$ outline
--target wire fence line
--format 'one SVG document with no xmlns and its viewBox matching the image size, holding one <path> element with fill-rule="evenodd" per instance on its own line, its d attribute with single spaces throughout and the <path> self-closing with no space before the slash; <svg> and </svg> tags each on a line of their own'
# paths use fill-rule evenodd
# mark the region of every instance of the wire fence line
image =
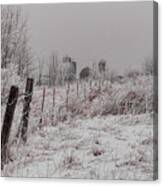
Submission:
<svg viewBox="0 0 163 186">
<path fill-rule="evenodd" d="M 75 98 L 80 102 L 79 107 L 83 108 L 82 107 L 82 104 L 87 104 L 89 100 L 89 97 L 92 92 L 93 91 L 98 90 L 99 94 L 104 93 L 104 89 L 108 89 L 106 90 L 112 89 L 112 83 L 109 83 L 109 81 L 93 80 L 90 79 L 89 81 L 84 81 L 86 80 L 81 81 L 77 80 L 78 81 L 73 81 L 72 83 L 68 82 L 64 85 L 65 93 L 65 97 L 62 105 L 58 106 L 57 103 L 57 96 L 59 96 L 57 92 L 57 86 L 54 85 L 54 86 L 49 89 L 52 91 L 52 107 L 50 115 L 51 115 L 51 124 L 53 125 L 59 121 L 54 121 L 54 116 L 58 120 L 59 120 L 61 116 L 59 115 L 62 115 L 63 109 L 66 109 L 67 114 L 72 111 L 70 107 L 71 102 L 70 98 Z M 6 117 L 6 114 L 10 119 L 10 126 L 11 124 L 12 126 L 12 121 L 17 101 L 23 100 L 23 107 L 22 118 L 18 129 L 18 133 L 17 138 L 22 138 L 22 141 L 25 143 L 27 139 L 27 133 L 29 117 L 30 107 L 30 102 L 32 101 L 33 89 L 33 81 L 35 81 L 31 79 L 27 79 L 26 88 L 25 92 L 20 94 L 19 94 L 17 90 L 17 93 L 14 98 L 13 93 L 12 94 L 12 99 L 8 96 L 8 101 L 6 111 L 4 118 Z M 118 109 L 117 114 L 130 114 L 134 115 L 137 114 L 137 105 L 140 104 L 137 99 L 134 98 L 133 101 L 131 98 L 130 100 L 124 99 L 124 104 L 122 105 L 115 100 L 116 103 L 112 103 L 118 105 Z M 9 159 L 7 152 L 7 148 L 8 138 L 10 131 L 11 126 L 9 127 L 8 128 L 7 133 L 6 135 L 6 130 L 2 129 L 7 126 L 6 122 L 4 122 L 2 127 L 1 136 L 7 136 L 7 138 L 4 143 L 3 141 L 1 144 L 3 143 L 2 156 L 2 162 L 1 166 L 3 170 L 3 166 L 7 161 L 5 160 Z M 46 101 L 46 87 L 43 87 L 43 91 L 40 109 L 41 112 L 39 124 L 40 126 L 44 117 L 44 106 Z M 144 99 L 145 103 L 145 112 L 149 111 L 149 106 L 148 102 L 149 98 L 147 94 L 143 99 Z M 7 110 L 8 107 L 10 107 L 13 109 L 12 113 L 12 117 L 11 115 L 11 111 Z M 121 89 L 119 88 L 116 93 L 121 92 Z M 102 100 L 104 104 L 109 100 Z M 18 89 L 19 90 L 17 86 L 16 89 Z M 128 96 L 127 94 L 126 97 Z M 55 109 L 57 108 L 58 110 Z M 8 124 L 8 119 L 7 122 Z"/>
</svg>

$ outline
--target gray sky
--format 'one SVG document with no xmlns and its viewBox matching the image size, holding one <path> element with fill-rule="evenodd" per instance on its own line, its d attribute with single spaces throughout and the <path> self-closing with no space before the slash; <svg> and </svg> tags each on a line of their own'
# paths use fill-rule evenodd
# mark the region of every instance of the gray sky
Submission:
<svg viewBox="0 0 163 186">
<path fill-rule="evenodd" d="M 140 66 L 146 57 L 152 57 L 152 34 L 153 36 L 152 27 L 152 1 L 147 2 L 128 2 L 124 3 L 120 2 L 98 3 L 57 4 L 23 5 L 23 8 L 28 17 L 29 31 L 31 38 L 30 43 L 37 56 L 50 55 L 50 52 L 57 51 L 60 56 L 68 54 L 74 58 L 78 62 L 80 67 L 87 65 L 102 58 L 106 59 L 111 66 L 119 72 L 121 72 L 127 68 L 131 68 L 140 67 Z"/>
</svg>

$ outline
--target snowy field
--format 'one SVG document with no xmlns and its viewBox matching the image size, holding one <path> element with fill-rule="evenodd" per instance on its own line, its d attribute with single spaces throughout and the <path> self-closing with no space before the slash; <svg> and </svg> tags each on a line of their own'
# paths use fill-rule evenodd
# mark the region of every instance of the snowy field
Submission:
<svg viewBox="0 0 163 186">
<path fill-rule="evenodd" d="M 77 96 L 75 84 L 71 85 L 68 102 L 69 107 L 67 112 L 65 104 L 66 100 L 66 87 L 56 87 L 55 102 L 55 106 L 53 109 L 53 89 L 46 87 L 46 92 L 44 110 L 42 114 L 41 110 L 43 87 L 34 87 L 33 98 L 31 104 L 27 142 L 25 145 L 19 140 L 15 138 L 21 118 L 23 102 L 21 97 L 18 101 L 14 117 L 13 125 L 11 131 L 9 144 L 10 154 L 10 162 L 4 168 L 2 172 L 2 176 L 30 177 L 46 177 L 69 178 L 107 179 L 125 179 L 148 180 L 153 180 L 153 115 L 151 111 L 152 100 L 152 77 L 145 77 L 140 79 L 122 84 L 117 83 L 113 84 L 107 82 L 102 85 L 99 92 L 99 85 L 93 84 L 91 88 L 89 84 L 79 86 L 79 95 Z M 126 95 L 130 96 L 129 92 L 136 92 L 136 98 L 134 98 L 134 106 L 124 109 L 118 106 L 126 99 Z M 3 118 L 6 105 L 2 105 L 1 113 Z M 39 122 L 42 115 L 42 123 Z"/>
</svg>

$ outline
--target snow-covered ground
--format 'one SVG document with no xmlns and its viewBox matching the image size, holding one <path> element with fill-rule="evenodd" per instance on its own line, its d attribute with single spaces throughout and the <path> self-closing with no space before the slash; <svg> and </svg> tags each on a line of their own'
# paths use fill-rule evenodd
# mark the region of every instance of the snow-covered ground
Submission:
<svg viewBox="0 0 163 186">
<path fill-rule="evenodd" d="M 22 101 L 20 98 L 16 109 L 13 124 L 11 131 L 9 147 L 10 151 L 10 157 L 11 161 L 5 166 L 1 176 L 36 177 L 82 178 L 99 179 L 125 179 L 148 180 L 153 180 L 153 117 L 152 112 L 144 112 L 137 114 L 135 109 L 128 113 L 115 115 L 107 114 L 103 112 L 106 107 L 106 103 L 112 105 L 114 95 L 116 100 L 121 99 L 126 92 L 136 90 L 140 93 L 144 91 L 146 94 L 145 100 L 150 99 L 152 94 L 152 78 L 145 79 L 142 83 L 138 81 L 131 84 L 128 83 L 124 85 L 117 84 L 113 85 L 108 84 L 104 85 L 102 91 L 90 99 L 90 95 L 84 100 L 84 94 L 88 95 L 90 90 L 88 86 L 84 92 L 82 87 L 78 98 L 76 94 L 76 84 L 70 88 L 69 101 L 70 109 L 68 113 L 65 106 L 66 94 L 66 87 L 56 87 L 55 108 L 52 107 L 53 97 L 52 99 L 53 88 L 46 88 L 46 93 L 44 110 L 41 114 L 42 91 L 42 87 L 35 87 L 32 101 L 29 121 L 28 136 L 27 142 L 24 146 L 21 141 L 14 140 L 21 120 L 22 106 Z M 149 108 L 152 101 L 147 101 L 146 107 Z M 5 106 L 2 106 L 2 119 L 5 111 Z M 42 114 L 42 124 L 38 123 Z M 91 88 L 95 91 L 95 85 Z M 145 81 L 146 86 L 143 85 Z M 52 119 L 52 112 L 54 116 Z"/>
</svg>

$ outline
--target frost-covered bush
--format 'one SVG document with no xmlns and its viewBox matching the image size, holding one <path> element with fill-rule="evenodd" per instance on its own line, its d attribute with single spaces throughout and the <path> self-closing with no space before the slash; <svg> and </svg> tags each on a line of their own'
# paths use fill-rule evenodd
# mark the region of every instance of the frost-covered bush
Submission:
<svg viewBox="0 0 163 186">
<path fill-rule="evenodd" d="M 86 106 L 84 107 L 88 110 L 86 112 L 90 114 L 91 116 L 102 115 L 106 115 L 110 114 L 114 115 L 121 114 L 139 114 L 147 112 L 151 112 L 153 109 L 153 88 L 152 84 L 153 81 L 152 76 L 147 76 L 149 77 L 143 76 L 139 76 L 135 81 L 131 81 L 129 80 L 124 84 L 113 83 L 112 86 L 106 89 L 106 87 L 102 87 L 101 91 L 95 89 L 91 91 L 90 92 L 87 98 Z"/>
<path fill-rule="evenodd" d="M 54 125 L 57 125 L 58 122 L 67 122 L 76 117 L 91 117 L 113 115 L 136 114 L 140 114 L 153 111 L 153 76 L 139 76 L 133 81 L 127 79 L 126 83 L 121 84 L 116 82 L 111 84 L 109 83 L 104 83 L 99 90 L 99 86 L 92 86 L 91 88 L 87 86 L 86 95 L 82 96 L 83 88 L 81 85 L 80 90 L 78 97 L 76 94 L 76 85 L 74 84 L 71 85 L 71 90 L 68 96 L 68 102 L 67 97 L 63 97 L 63 102 L 58 105 L 55 108 L 54 121 Z M 64 87 L 60 88 L 63 89 Z"/>
<path fill-rule="evenodd" d="M 8 68 L 2 68 L 1 71 L 1 98 L 2 103 L 6 102 L 7 96 L 8 98 L 9 91 L 11 86 L 13 85 L 21 87 L 23 83 L 20 78 L 21 77 L 17 75 L 17 66 L 13 64 L 8 65 Z"/>
<path fill-rule="evenodd" d="M 106 102 L 104 102 L 102 110 L 101 115 L 106 115 L 111 114 L 115 115 L 118 114 L 118 105 L 117 105 L 115 100 L 113 99 L 107 99 Z"/>
<path fill-rule="evenodd" d="M 69 112 L 71 112 L 72 117 L 76 115 L 82 114 L 83 112 L 82 107 L 83 109 L 83 104 L 81 100 L 76 98 L 71 97 L 69 100 L 68 108 Z"/>
</svg>

